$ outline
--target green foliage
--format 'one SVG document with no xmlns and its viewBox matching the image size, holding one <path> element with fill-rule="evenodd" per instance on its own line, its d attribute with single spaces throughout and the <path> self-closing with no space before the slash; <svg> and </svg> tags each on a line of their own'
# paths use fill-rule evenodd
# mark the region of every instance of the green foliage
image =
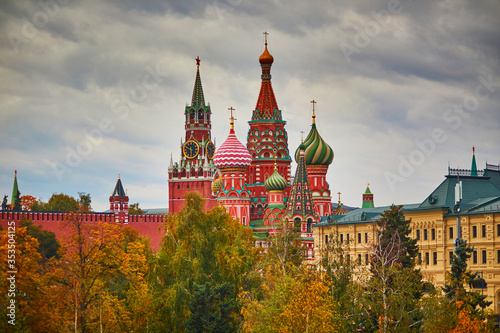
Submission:
<svg viewBox="0 0 500 333">
<path fill-rule="evenodd" d="M 12 208 L 13 211 L 21 211 L 22 209 L 22 207 L 20 195 L 20 191 L 18 190 L 16 193 L 14 200 L 14 204 Z"/>
<path fill-rule="evenodd" d="M 87 212 L 91 210 L 90 204 L 91 202 L 90 194 L 86 194 L 82 192 L 79 192 L 80 199 L 78 200 L 71 196 L 62 193 L 58 194 L 53 194 L 47 203 L 40 200 L 33 203 L 30 207 L 31 211 L 46 212 L 61 212 L 65 213 L 82 211 L 83 212 Z"/>
<path fill-rule="evenodd" d="M 42 261 L 46 261 L 53 257 L 59 258 L 58 252 L 61 246 L 57 240 L 54 233 L 46 230 L 42 230 L 42 226 L 37 226 L 30 220 L 23 220 L 20 225 L 22 227 L 26 227 L 27 231 L 27 234 L 38 240 L 39 244 L 38 248 L 38 252 L 40 253 Z"/>
<path fill-rule="evenodd" d="M 411 232 L 410 225 L 410 221 L 406 221 L 403 214 L 402 205 L 398 206 L 393 204 L 390 208 L 382 213 L 380 219 L 377 224 L 381 231 L 381 236 L 378 238 L 382 248 L 386 248 L 395 244 L 395 239 L 397 238 L 398 263 L 404 268 L 415 268 L 415 259 L 418 254 L 417 240 L 410 237 Z"/>
<path fill-rule="evenodd" d="M 79 198 L 78 202 L 79 206 L 82 211 L 89 212 L 92 210 L 91 205 L 91 199 L 90 194 L 86 194 L 85 192 L 78 192 L 79 196 Z"/>
<path fill-rule="evenodd" d="M 129 215 L 143 215 L 144 213 L 144 211 L 143 210 L 139 208 L 139 203 L 133 203 L 135 204 L 130 204 L 128 210 Z"/>
<path fill-rule="evenodd" d="M 4 197 L 2 203 L 1 210 L 7 211 L 8 210 L 9 210 L 7 195 L 4 195 Z"/>
<path fill-rule="evenodd" d="M 455 249 L 451 263 L 451 273 L 446 271 L 446 280 L 447 282 L 442 289 L 446 297 L 455 302 L 461 302 L 463 308 L 474 314 L 479 315 L 479 308 L 483 309 L 490 305 L 491 301 L 486 301 L 486 296 L 476 291 L 466 291 L 464 285 L 469 285 L 469 287 L 479 282 L 479 277 L 477 272 L 473 273 L 467 269 L 467 261 L 471 256 L 473 249 L 472 247 L 468 246 L 466 240 L 462 239 L 459 239 Z"/>
<path fill-rule="evenodd" d="M 422 321 L 422 315 L 420 310 L 419 301 L 422 296 L 422 277 L 420 271 L 415 269 L 415 258 L 418 252 L 418 247 L 415 240 L 410 238 L 410 221 L 405 221 L 401 207 L 393 205 L 381 215 L 381 218 L 377 224 L 379 228 L 377 241 L 371 249 L 371 256 L 370 275 L 365 284 L 365 304 L 371 308 L 370 312 L 371 322 L 367 322 L 367 327 L 385 332 L 404 332 L 419 331 Z"/>
<path fill-rule="evenodd" d="M 186 323 L 186 332 L 201 333 L 218 333 L 233 332 L 237 331 L 238 325 L 238 319 L 234 314 L 238 307 L 236 299 L 235 290 L 234 286 L 228 282 L 220 284 L 213 287 L 210 282 L 206 282 L 205 285 L 194 284 L 194 291 L 190 306 L 190 316 Z"/>
<path fill-rule="evenodd" d="M 186 196 L 186 206 L 179 214 L 169 216 L 165 225 L 164 235 L 161 248 L 154 263 L 154 273 L 150 282 L 154 297 L 155 317 L 150 328 L 154 331 L 185 332 L 186 323 L 190 323 L 191 310 L 195 304 L 201 304 L 199 300 L 193 300 L 195 293 L 195 286 L 206 286 L 207 282 L 213 289 L 228 283 L 233 289 L 231 296 L 235 300 L 238 291 L 246 286 L 248 282 L 248 275 L 258 257 L 253 246 L 252 231 L 231 217 L 224 208 L 219 206 L 207 212 L 203 212 L 203 201 L 201 197 L 193 192 Z M 229 310 L 228 316 L 238 318 L 240 303 Z M 198 297 L 203 293 L 198 288 Z M 223 302 L 228 302 L 230 298 L 225 298 Z"/>
</svg>

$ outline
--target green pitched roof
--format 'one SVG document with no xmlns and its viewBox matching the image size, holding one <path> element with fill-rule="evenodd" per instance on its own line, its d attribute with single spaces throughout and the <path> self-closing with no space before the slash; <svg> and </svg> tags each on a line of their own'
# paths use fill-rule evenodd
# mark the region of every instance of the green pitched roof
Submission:
<svg viewBox="0 0 500 333">
<path fill-rule="evenodd" d="M 473 146 L 473 156 L 471 166 L 471 176 L 478 176 L 477 172 L 477 168 L 475 156 L 475 149 Z"/>
<path fill-rule="evenodd" d="M 15 175 L 13 188 L 11 200 L 11 204 L 14 205 L 15 203 L 16 197 L 17 197 L 19 192 L 17 180 L 17 170 L 15 170 Z"/>
</svg>

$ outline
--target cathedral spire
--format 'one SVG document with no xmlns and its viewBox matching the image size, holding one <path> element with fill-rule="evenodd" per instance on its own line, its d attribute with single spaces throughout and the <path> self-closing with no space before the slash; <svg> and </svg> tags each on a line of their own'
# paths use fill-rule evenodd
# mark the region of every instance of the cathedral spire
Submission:
<svg viewBox="0 0 500 333">
<path fill-rule="evenodd" d="M 261 80 L 262 78 L 261 86 L 256 107 L 252 116 L 252 121 L 264 119 L 282 120 L 281 113 L 278 107 L 271 83 L 271 76 L 270 72 L 272 64 L 274 60 L 273 56 L 269 52 L 267 46 L 268 46 L 267 37 L 268 33 L 264 31 L 265 39 L 265 50 L 259 58 L 262 70 Z"/>
<path fill-rule="evenodd" d="M 192 99 L 191 103 L 191 107 L 196 109 L 201 107 L 205 107 L 205 103 L 203 91 L 200 74 L 199 68 L 200 66 L 200 59 L 198 56 L 196 59 L 197 70 L 194 88 L 193 91 Z"/>
</svg>

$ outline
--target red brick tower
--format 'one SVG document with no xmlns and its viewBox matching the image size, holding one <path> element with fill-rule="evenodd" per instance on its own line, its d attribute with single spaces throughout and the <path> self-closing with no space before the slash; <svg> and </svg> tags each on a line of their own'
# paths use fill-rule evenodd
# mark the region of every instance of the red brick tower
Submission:
<svg viewBox="0 0 500 333">
<path fill-rule="evenodd" d="M 112 194 L 109 199 L 110 205 L 110 210 L 112 214 L 114 212 L 115 222 L 122 223 L 128 223 L 129 214 L 128 213 L 128 209 L 129 199 L 124 190 L 122 184 L 121 180 L 119 176 L 114 190 Z"/>
<path fill-rule="evenodd" d="M 252 163 L 247 174 L 247 184 L 252 198 L 250 219 L 254 220 L 263 218 L 264 211 L 268 203 L 268 193 L 264 185 L 265 180 L 274 173 L 274 155 L 276 159 L 278 173 L 286 179 L 288 184 L 290 181 L 290 166 L 291 160 L 288 149 L 287 134 L 285 127 L 286 121 L 282 120 L 282 114 L 278 107 L 271 83 L 271 76 L 270 72 L 272 64 L 274 60 L 267 48 L 267 33 L 263 33 L 266 35 L 265 45 L 265 49 L 259 59 L 262 70 L 261 81 L 261 86 L 256 106 L 249 123 L 250 127 L 247 138 L 247 147 L 252 157 Z M 288 186 L 285 195 L 289 193 L 290 187 Z"/>
<path fill-rule="evenodd" d="M 205 209 L 211 209 L 216 203 L 215 199 L 211 196 L 211 185 L 215 170 L 212 160 L 215 152 L 215 147 L 211 139 L 211 112 L 210 105 L 205 104 L 199 68 L 201 66 L 199 56 L 196 60 L 197 68 L 195 83 L 193 91 L 191 105 L 185 107 L 185 138 L 181 140 L 181 157 L 180 162 L 174 164 L 172 156 L 168 170 L 169 180 L 168 179 L 169 191 L 169 213 L 173 214 L 179 212 L 184 205 L 184 197 L 187 192 L 198 192 L 205 200 Z"/>
</svg>

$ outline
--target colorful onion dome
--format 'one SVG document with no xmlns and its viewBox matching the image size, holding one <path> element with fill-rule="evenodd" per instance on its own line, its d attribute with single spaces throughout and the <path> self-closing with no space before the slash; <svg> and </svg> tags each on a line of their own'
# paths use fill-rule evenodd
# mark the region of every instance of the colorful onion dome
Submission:
<svg viewBox="0 0 500 333">
<path fill-rule="evenodd" d="M 279 173 L 276 167 L 275 168 L 273 174 L 265 180 L 264 184 L 265 188 L 269 191 L 284 191 L 287 187 L 287 182 L 285 178 L 279 174 Z"/>
<path fill-rule="evenodd" d="M 218 169 L 231 168 L 247 168 L 251 166 L 252 158 L 248 150 L 237 138 L 234 131 L 232 124 L 229 135 L 226 140 L 215 153 L 213 159 L 214 164 Z"/>
<path fill-rule="evenodd" d="M 274 59 L 272 55 L 268 52 L 267 45 L 267 40 L 265 44 L 265 49 L 261 56 L 259 57 L 259 61 L 261 65 L 266 65 L 264 64 L 271 65 L 274 61 Z"/>
<path fill-rule="evenodd" d="M 222 176 L 213 181 L 212 184 L 211 188 L 213 193 L 216 194 L 218 193 L 223 185 Z"/>
<path fill-rule="evenodd" d="M 331 164 L 334 158 L 334 154 L 332 149 L 322 138 L 319 134 L 316 127 L 314 119 L 311 130 L 306 138 L 303 143 L 305 147 L 305 159 L 306 165 L 320 165 L 327 166 Z M 298 163 L 299 157 L 300 146 L 295 153 L 295 158 Z"/>
</svg>

